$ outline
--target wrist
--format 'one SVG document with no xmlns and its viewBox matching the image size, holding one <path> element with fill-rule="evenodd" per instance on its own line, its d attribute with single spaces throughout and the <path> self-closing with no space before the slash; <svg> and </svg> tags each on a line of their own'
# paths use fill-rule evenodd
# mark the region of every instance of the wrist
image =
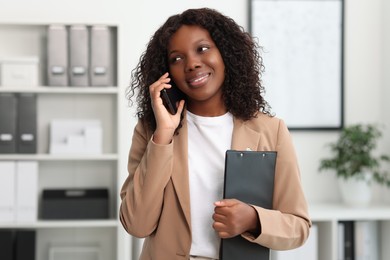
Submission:
<svg viewBox="0 0 390 260">
<path fill-rule="evenodd" d="M 248 230 L 248 232 L 252 234 L 255 237 L 259 236 L 261 233 L 261 227 L 260 220 L 258 214 L 256 210 L 253 206 L 251 206 L 253 210 L 254 215 L 253 216 L 250 227 Z"/>
<path fill-rule="evenodd" d="M 162 145 L 166 145 L 171 143 L 173 137 L 174 131 L 166 130 L 156 130 L 153 135 L 152 139 L 154 143 Z"/>
</svg>

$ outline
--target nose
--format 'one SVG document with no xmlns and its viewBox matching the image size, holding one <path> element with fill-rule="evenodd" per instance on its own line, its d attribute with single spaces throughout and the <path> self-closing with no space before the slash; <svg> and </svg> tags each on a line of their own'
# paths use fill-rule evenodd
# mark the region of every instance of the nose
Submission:
<svg viewBox="0 0 390 260">
<path fill-rule="evenodd" d="M 192 71 L 194 70 L 202 67 L 202 63 L 200 57 L 197 55 L 191 55 L 187 56 L 186 70 L 188 71 Z"/>
</svg>

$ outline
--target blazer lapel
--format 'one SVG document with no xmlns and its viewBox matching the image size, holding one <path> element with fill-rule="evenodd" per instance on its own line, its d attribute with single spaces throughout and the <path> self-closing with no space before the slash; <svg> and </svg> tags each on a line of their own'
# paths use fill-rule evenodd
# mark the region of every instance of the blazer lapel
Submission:
<svg viewBox="0 0 390 260">
<path fill-rule="evenodd" d="M 245 122 L 240 119 L 234 118 L 234 123 L 231 148 L 234 150 L 250 150 L 257 151 L 260 143 L 260 134 L 256 131 L 250 128 Z"/>
<path fill-rule="evenodd" d="M 191 229 L 190 216 L 190 200 L 189 183 L 188 160 L 188 131 L 186 117 L 185 115 L 182 121 L 182 128 L 179 130 L 179 134 L 174 136 L 174 162 L 172 174 L 172 181 L 176 191 L 178 198 L 180 204 L 187 222 L 189 229 Z M 184 111 L 184 115 L 186 114 Z"/>
</svg>

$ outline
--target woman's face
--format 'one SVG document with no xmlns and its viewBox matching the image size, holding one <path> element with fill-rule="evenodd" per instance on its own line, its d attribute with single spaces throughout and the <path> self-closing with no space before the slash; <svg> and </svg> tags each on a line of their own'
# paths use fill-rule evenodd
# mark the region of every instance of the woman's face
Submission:
<svg viewBox="0 0 390 260">
<path fill-rule="evenodd" d="M 221 55 L 219 51 L 207 30 L 197 26 L 183 25 L 173 34 L 168 46 L 168 56 L 170 76 L 173 80 L 179 89 L 183 91 L 187 96 L 187 107 L 189 111 L 196 114 L 206 116 L 216 116 L 226 113 L 226 109 L 222 97 L 222 87 L 225 77 L 225 66 Z"/>
</svg>

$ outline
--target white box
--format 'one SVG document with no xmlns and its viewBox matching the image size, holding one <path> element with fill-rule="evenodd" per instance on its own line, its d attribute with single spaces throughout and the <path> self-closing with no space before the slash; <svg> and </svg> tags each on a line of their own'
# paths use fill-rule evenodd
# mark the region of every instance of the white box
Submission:
<svg viewBox="0 0 390 260">
<path fill-rule="evenodd" d="M 15 185 L 16 165 L 14 161 L 0 161 L 0 223 L 7 223 L 15 221 Z"/>
<path fill-rule="evenodd" d="M 16 222 L 22 223 L 29 222 L 33 222 L 37 221 L 38 211 L 38 161 L 17 161 L 16 164 Z"/>
<path fill-rule="evenodd" d="M 3 86 L 38 86 L 39 64 L 39 59 L 36 57 L 22 57 L 19 58 L 0 59 L 0 71 L 1 75 L 0 80 L 0 85 Z"/>
<path fill-rule="evenodd" d="M 51 121 L 50 126 L 50 144 L 49 149 L 51 154 L 102 154 L 102 140 L 103 136 L 101 122 L 98 120 L 91 119 L 79 120 L 56 119 Z"/>
</svg>

